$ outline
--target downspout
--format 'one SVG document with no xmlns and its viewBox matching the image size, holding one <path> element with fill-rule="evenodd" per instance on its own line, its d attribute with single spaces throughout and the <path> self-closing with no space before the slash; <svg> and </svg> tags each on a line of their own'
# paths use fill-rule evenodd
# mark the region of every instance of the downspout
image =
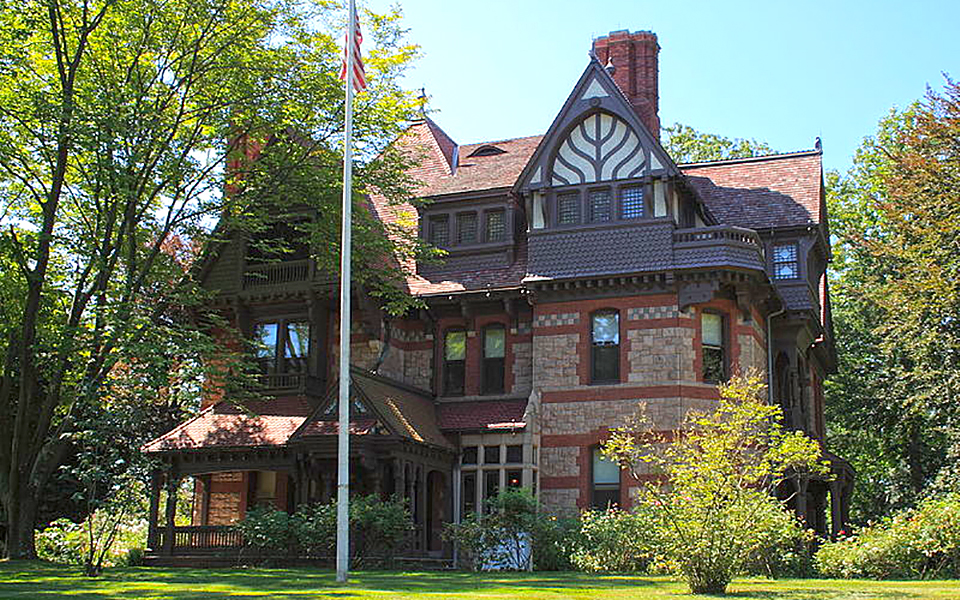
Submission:
<svg viewBox="0 0 960 600">
<path fill-rule="evenodd" d="M 773 383 L 774 379 L 773 370 L 773 352 L 772 329 L 772 319 L 782 315 L 788 310 L 784 307 L 777 311 L 768 315 L 766 320 L 767 330 L 767 340 L 768 384 L 768 401 L 770 405 L 774 405 L 774 387 Z"/>
</svg>

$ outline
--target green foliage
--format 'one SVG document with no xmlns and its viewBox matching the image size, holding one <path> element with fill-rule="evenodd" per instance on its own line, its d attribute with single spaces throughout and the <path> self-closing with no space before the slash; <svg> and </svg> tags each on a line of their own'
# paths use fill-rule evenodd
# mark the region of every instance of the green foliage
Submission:
<svg viewBox="0 0 960 600">
<path fill-rule="evenodd" d="M 293 515 L 270 507 L 258 507 L 251 510 L 236 526 L 243 536 L 245 546 L 256 551 L 259 557 L 264 560 L 294 555 L 318 558 L 330 558 L 335 554 L 337 510 L 336 501 L 326 503 L 317 503 L 300 506 Z M 382 502 L 376 495 L 356 496 L 351 499 L 349 515 L 351 552 L 355 566 L 388 564 L 407 540 L 413 529 L 411 516 L 404 500 L 398 496 Z"/>
<path fill-rule="evenodd" d="M 572 562 L 578 569 L 596 573 L 647 573 L 659 556 L 660 543 L 658 539 L 663 526 L 657 511 L 651 510 L 649 505 L 644 504 L 631 512 L 615 509 L 599 511 L 587 511 L 581 514 L 581 524 L 579 544 L 572 556 Z"/>
<path fill-rule="evenodd" d="M 464 559 L 473 569 L 505 569 L 526 570 L 532 566 L 540 570 L 554 570 L 569 565 L 569 557 L 576 538 L 576 520 L 559 518 L 545 513 L 529 490 L 522 488 L 500 490 L 496 497 L 488 499 L 485 514 L 469 514 L 458 524 L 453 523 L 445 524 L 443 538 L 457 544 Z"/>
<path fill-rule="evenodd" d="M 57 519 L 46 528 L 36 533 L 36 545 L 38 557 L 56 563 L 81 565 L 86 555 L 86 533 L 82 524 L 75 523 L 67 519 Z"/>
<path fill-rule="evenodd" d="M 714 134 L 700 132 L 689 126 L 676 122 L 674 125 L 662 128 L 662 144 L 672 159 L 677 163 L 691 163 L 769 155 L 776 153 L 768 144 L 750 139 L 728 138 Z"/>
<path fill-rule="evenodd" d="M 657 542 L 665 564 L 674 564 L 695 593 L 722 593 L 734 576 L 783 547 L 797 544 L 804 531 L 786 507 L 774 497 L 774 490 L 785 479 L 805 473 L 825 473 L 828 467 L 820 459 L 820 446 L 801 432 L 783 430 L 779 406 L 766 404 L 764 386 L 758 375 L 735 376 L 720 388 L 720 400 L 714 411 L 689 411 L 680 429 L 669 434 L 655 432 L 643 406 L 631 424 L 615 430 L 603 447 L 604 455 L 630 469 L 636 479 L 647 482 L 636 501 L 639 508 L 653 512 L 662 526 Z M 651 471 L 660 475 L 651 481 Z"/>
<path fill-rule="evenodd" d="M 876 524 L 861 528 L 853 535 L 835 542 L 825 543 L 815 555 L 816 567 L 823 576 L 839 578 L 901 579 L 906 578 L 954 578 L 960 576 L 960 494 L 954 493 L 944 497 L 926 500 L 915 509 L 905 510 Z"/>
<path fill-rule="evenodd" d="M 863 524 L 912 506 L 930 489 L 955 490 L 960 456 L 960 345 L 960 263 L 955 249 L 960 242 L 960 166 L 956 140 L 960 135 L 960 86 L 948 79 L 943 93 L 929 91 L 925 99 L 902 111 L 894 110 L 879 123 L 876 135 L 864 139 L 847 174 L 828 174 L 828 199 L 835 257 L 831 286 L 839 372 L 826 383 L 826 410 L 829 444 L 854 464 L 858 478 L 851 507 L 851 520 Z"/>
</svg>

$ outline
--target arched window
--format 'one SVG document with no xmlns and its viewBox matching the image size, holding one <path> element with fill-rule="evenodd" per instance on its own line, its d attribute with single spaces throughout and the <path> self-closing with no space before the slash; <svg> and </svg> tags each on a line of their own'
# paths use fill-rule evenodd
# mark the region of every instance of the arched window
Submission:
<svg viewBox="0 0 960 600">
<path fill-rule="evenodd" d="M 482 394 L 499 394 L 504 392 L 505 352 L 505 327 L 498 324 L 485 327 L 483 334 L 482 390 Z"/>
<path fill-rule="evenodd" d="M 464 391 L 466 346 L 466 332 L 462 330 L 450 330 L 444 335 L 443 362 L 443 394 L 448 395 L 462 395 Z"/>
<path fill-rule="evenodd" d="M 616 310 L 606 309 L 591 314 L 591 380 L 596 383 L 603 383 L 618 382 L 620 378 L 619 314 Z"/>
</svg>

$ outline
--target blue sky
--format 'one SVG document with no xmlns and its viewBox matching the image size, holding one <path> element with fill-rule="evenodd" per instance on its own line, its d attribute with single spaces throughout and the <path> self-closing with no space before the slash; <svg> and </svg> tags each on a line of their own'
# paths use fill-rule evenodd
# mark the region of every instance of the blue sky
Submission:
<svg viewBox="0 0 960 600">
<path fill-rule="evenodd" d="M 878 120 L 894 106 L 904 106 L 923 95 L 927 85 L 942 88 L 944 71 L 960 79 L 960 2 L 772 1 L 738 2 L 617 0 L 595 3 L 584 0 L 487 0 L 479 2 L 408 0 L 401 3 L 411 40 L 421 45 L 423 56 L 405 80 L 409 88 L 427 87 L 434 119 L 460 144 L 544 133 L 586 65 L 592 38 L 619 29 L 655 31 L 660 43 L 660 118 L 664 125 L 679 121 L 705 132 L 763 140 L 781 152 L 812 148 L 817 135 L 823 139 L 825 167 L 845 169 L 862 138 L 873 133 Z M 358 0 L 376 11 L 394 3 L 389 0 Z"/>
</svg>

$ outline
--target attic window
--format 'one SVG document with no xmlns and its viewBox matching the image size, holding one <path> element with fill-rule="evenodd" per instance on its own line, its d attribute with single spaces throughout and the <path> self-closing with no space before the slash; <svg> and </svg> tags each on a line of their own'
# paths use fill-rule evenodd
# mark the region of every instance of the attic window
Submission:
<svg viewBox="0 0 960 600">
<path fill-rule="evenodd" d="M 494 156 L 505 153 L 506 151 L 494 145 L 483 145 L 478 148 L 468 155 L 468 158 Z"/>
</svg>

